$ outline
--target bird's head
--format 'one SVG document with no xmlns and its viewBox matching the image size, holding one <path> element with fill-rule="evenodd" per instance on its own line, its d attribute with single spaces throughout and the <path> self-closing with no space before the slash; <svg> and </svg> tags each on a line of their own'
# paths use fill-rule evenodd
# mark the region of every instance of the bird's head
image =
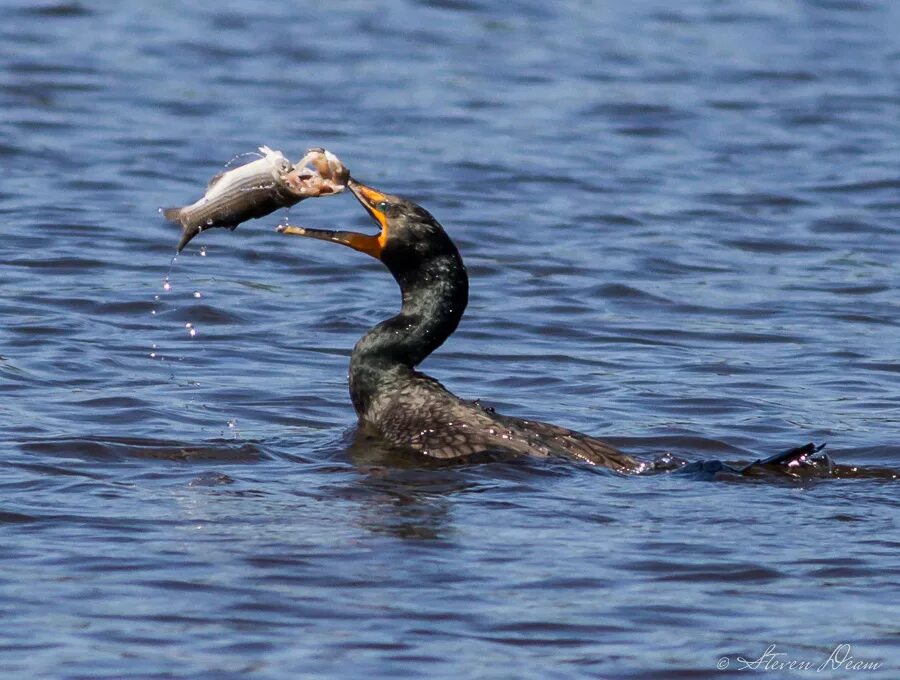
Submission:
<svg viewBox="0 0 900 680">
<path fill-rule="evenodd" d="M 432 258 L 455 251 L 455 247 L 441 226 L 427 210 L 409 200 L 382 192 L 349 178 L 347 186 L 380 228 L 379 233 L 374 235 L 345 231 L 324 230 L 293 226 L 282 226 L 277 229 L 283 233 L 305 236 L 342 244 L 381 260 L 392 271 L 396 272 L 422 263 Z"/>
</svg>

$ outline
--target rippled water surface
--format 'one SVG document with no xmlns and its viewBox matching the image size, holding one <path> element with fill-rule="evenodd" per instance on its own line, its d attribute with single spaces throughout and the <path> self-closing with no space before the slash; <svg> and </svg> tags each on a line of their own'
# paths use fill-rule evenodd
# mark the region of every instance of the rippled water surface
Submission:
<svg viewBox="0 0 900 680">
<path fill-rule="evenodd" d="M 759 659 L 771 644 L 782 661 L 824 662 L 841 643 L 878 669 L 827 668 L 817 676 L 900 678 L 900 571 L 896 469 L 900 468 L 900 230 L 900 4 L 862 0 L 597 3 L 465 0 L 370 2 L 105 3 L 8 0 L 0 6 L 0 314 L 0 532 L 0 668 L 4 677 L 329 677 L 556 678 L 745 677 L 736 658 Z M 458 243 L 471 275 L 471 303 L 460 329 L 423 367 L 451 389 L 513 415 L 547 420 L 606 437 L 635 455 L 745 461 L 808 441 L 824 442 L 845 473 L 831 478 L 702 479 L 688 474 L 625 478 L 573 463 L 521 461 L 435 467 L 400 458 L 358 435 L 345 384 L 349 350 L 362 331 L 397 310 L 397 287 L 378 263 L 352 251 L 274 233 L 282 214 L 197 237 L 168 271 L 178 234 L 156 208 L 193 200 L 224 163 L 262 143 L 298 158 L 311 145 L 334 150 L 361 180 L 429 207 Z M 355 201 L 347 195 L 302 203 L 289 219 L 311 226 L 375 230 Z"/>
</svg>

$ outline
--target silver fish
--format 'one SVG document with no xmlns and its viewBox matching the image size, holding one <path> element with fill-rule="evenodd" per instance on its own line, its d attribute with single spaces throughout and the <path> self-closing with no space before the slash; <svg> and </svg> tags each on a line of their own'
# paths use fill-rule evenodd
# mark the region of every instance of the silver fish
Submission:
<svg viewBox="0 0 900 680">
<path fill-rule="evenodd" d="M 182 224 L 182 236 L 177 247 L 178 253 L 198 234 L 205 229 L 221 227 L 233 230 L 242 222 L 267 215 L 280 208 L 293 206 L 305 198 L 343 192 L 348 173 L 336 156 L 323 149 L 311 149 L 295 166 L 280 152 L 263 145 L 258 150 L 263 154 L 262 158 L 219 174 L 212 178 L 203 197 L 191 205 L 161 210 L 165 219 Z"/>
</svg>

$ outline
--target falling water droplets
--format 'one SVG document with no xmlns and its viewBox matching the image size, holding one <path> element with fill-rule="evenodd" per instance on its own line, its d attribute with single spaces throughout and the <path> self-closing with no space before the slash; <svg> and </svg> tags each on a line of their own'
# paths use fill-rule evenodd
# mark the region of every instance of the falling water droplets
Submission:
<svg viewBox="0 0 900 680">
<path fill-rule="evenodd" d="M 196 298 L 202 298 L 202 294 L 200 291 L 196 291 L 193 293 L 193 297 Z"/>
<path fill-rule="evenodd" d="M 172 270 L 177 260 L 178 254 L 177 251 L 171 260 L 164 279 L 165 283 L 168 284 Z M 165 290 L 169 290 L 169 287 L 164 286 Z"/>
<path fill-rule="evenodd" d="M 188 333 L 191 337 L 195 337 L 196 335 L 196 329 L 194 328 L 192 323 L 189 322 L 185 324 L 185 328 L 187 329 Z"/>
<path fill-rule="evenodd" d="M 206 246 L 201 246 L 199 251 L 199 255 L 202 257 L 206 257 L 207 251 Z"/>
<path fill-rule="evenodd" d="M 227 169 L 237 165 L 242 165 L 251 162 L 246 160 L 247 158 L 260 159 L 265 157 L 261 152 L 246 152 L 236 155 L 226 163 L 224 167 Z"/>
</svg>

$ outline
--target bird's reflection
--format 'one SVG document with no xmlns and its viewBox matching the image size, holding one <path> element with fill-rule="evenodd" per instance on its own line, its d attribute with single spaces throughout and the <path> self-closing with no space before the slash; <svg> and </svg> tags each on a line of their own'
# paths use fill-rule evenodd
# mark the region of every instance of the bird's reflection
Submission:
<svg viewBox="0 0 900 680">
<path fill-rule="evenodd" d="M 345 432 L 341 454 L 347 457 L 361 474 L 357 479 L 352 494 L 361 501 L 360 521 L 366 529 L 376 533 L 388 534 L 407 539 L 449 539 L 454 532 L 451 512 L 452 506 L 451 497 L 464 492 L 474 492 L 484 485 L 485 475 L 471 473 L 478 465 L 506 459 L 487 454 L 475 461 L 470 457 L 464 463 L 426 458 L 415 452 L 390 447 L 362 427 L 354 426 Z"/>
<path fill-rule="evenodd" d="M 331 492 L 359 503 L 358 521 L 367 531 L 409 539 L 452 540 L 455 533 L 453 511 L 457 504 L 454 497 L 491 490 L 506 486 L 518 492 L 545 489 L 547 477 L 592 474 L 602 477 L 617 474 L 604 468 L 585 465 L 574 465 L 569 461 L 550 458 L 539 460 L 507 454 L 486 453 L 478 456 L 469 456 L 460 461 L 428 458 L 416 452 L 391 447 L 363 426 L 354 425 L 329 447 L 330 456 L 350 462 L 357 473 Z M 898 478 L 898 470 L 837 465 L 825 458 L 815 464 L 795 468 L 747 467 L 750 462 L 694 461 L 669 455 L 653 457 L 649 452 L 646 456 L 651 462 L 644 473 L 633 478 L 634 484 L 642 484 L 640 477 L 676 474 L 707 481 L 739 483 L 789 483 L 806 485 L 825 479 L 862 477 L 895 482 Z M 652 447 L 658 451 L 659 441 L 653 440 Z"/>
</svg>

